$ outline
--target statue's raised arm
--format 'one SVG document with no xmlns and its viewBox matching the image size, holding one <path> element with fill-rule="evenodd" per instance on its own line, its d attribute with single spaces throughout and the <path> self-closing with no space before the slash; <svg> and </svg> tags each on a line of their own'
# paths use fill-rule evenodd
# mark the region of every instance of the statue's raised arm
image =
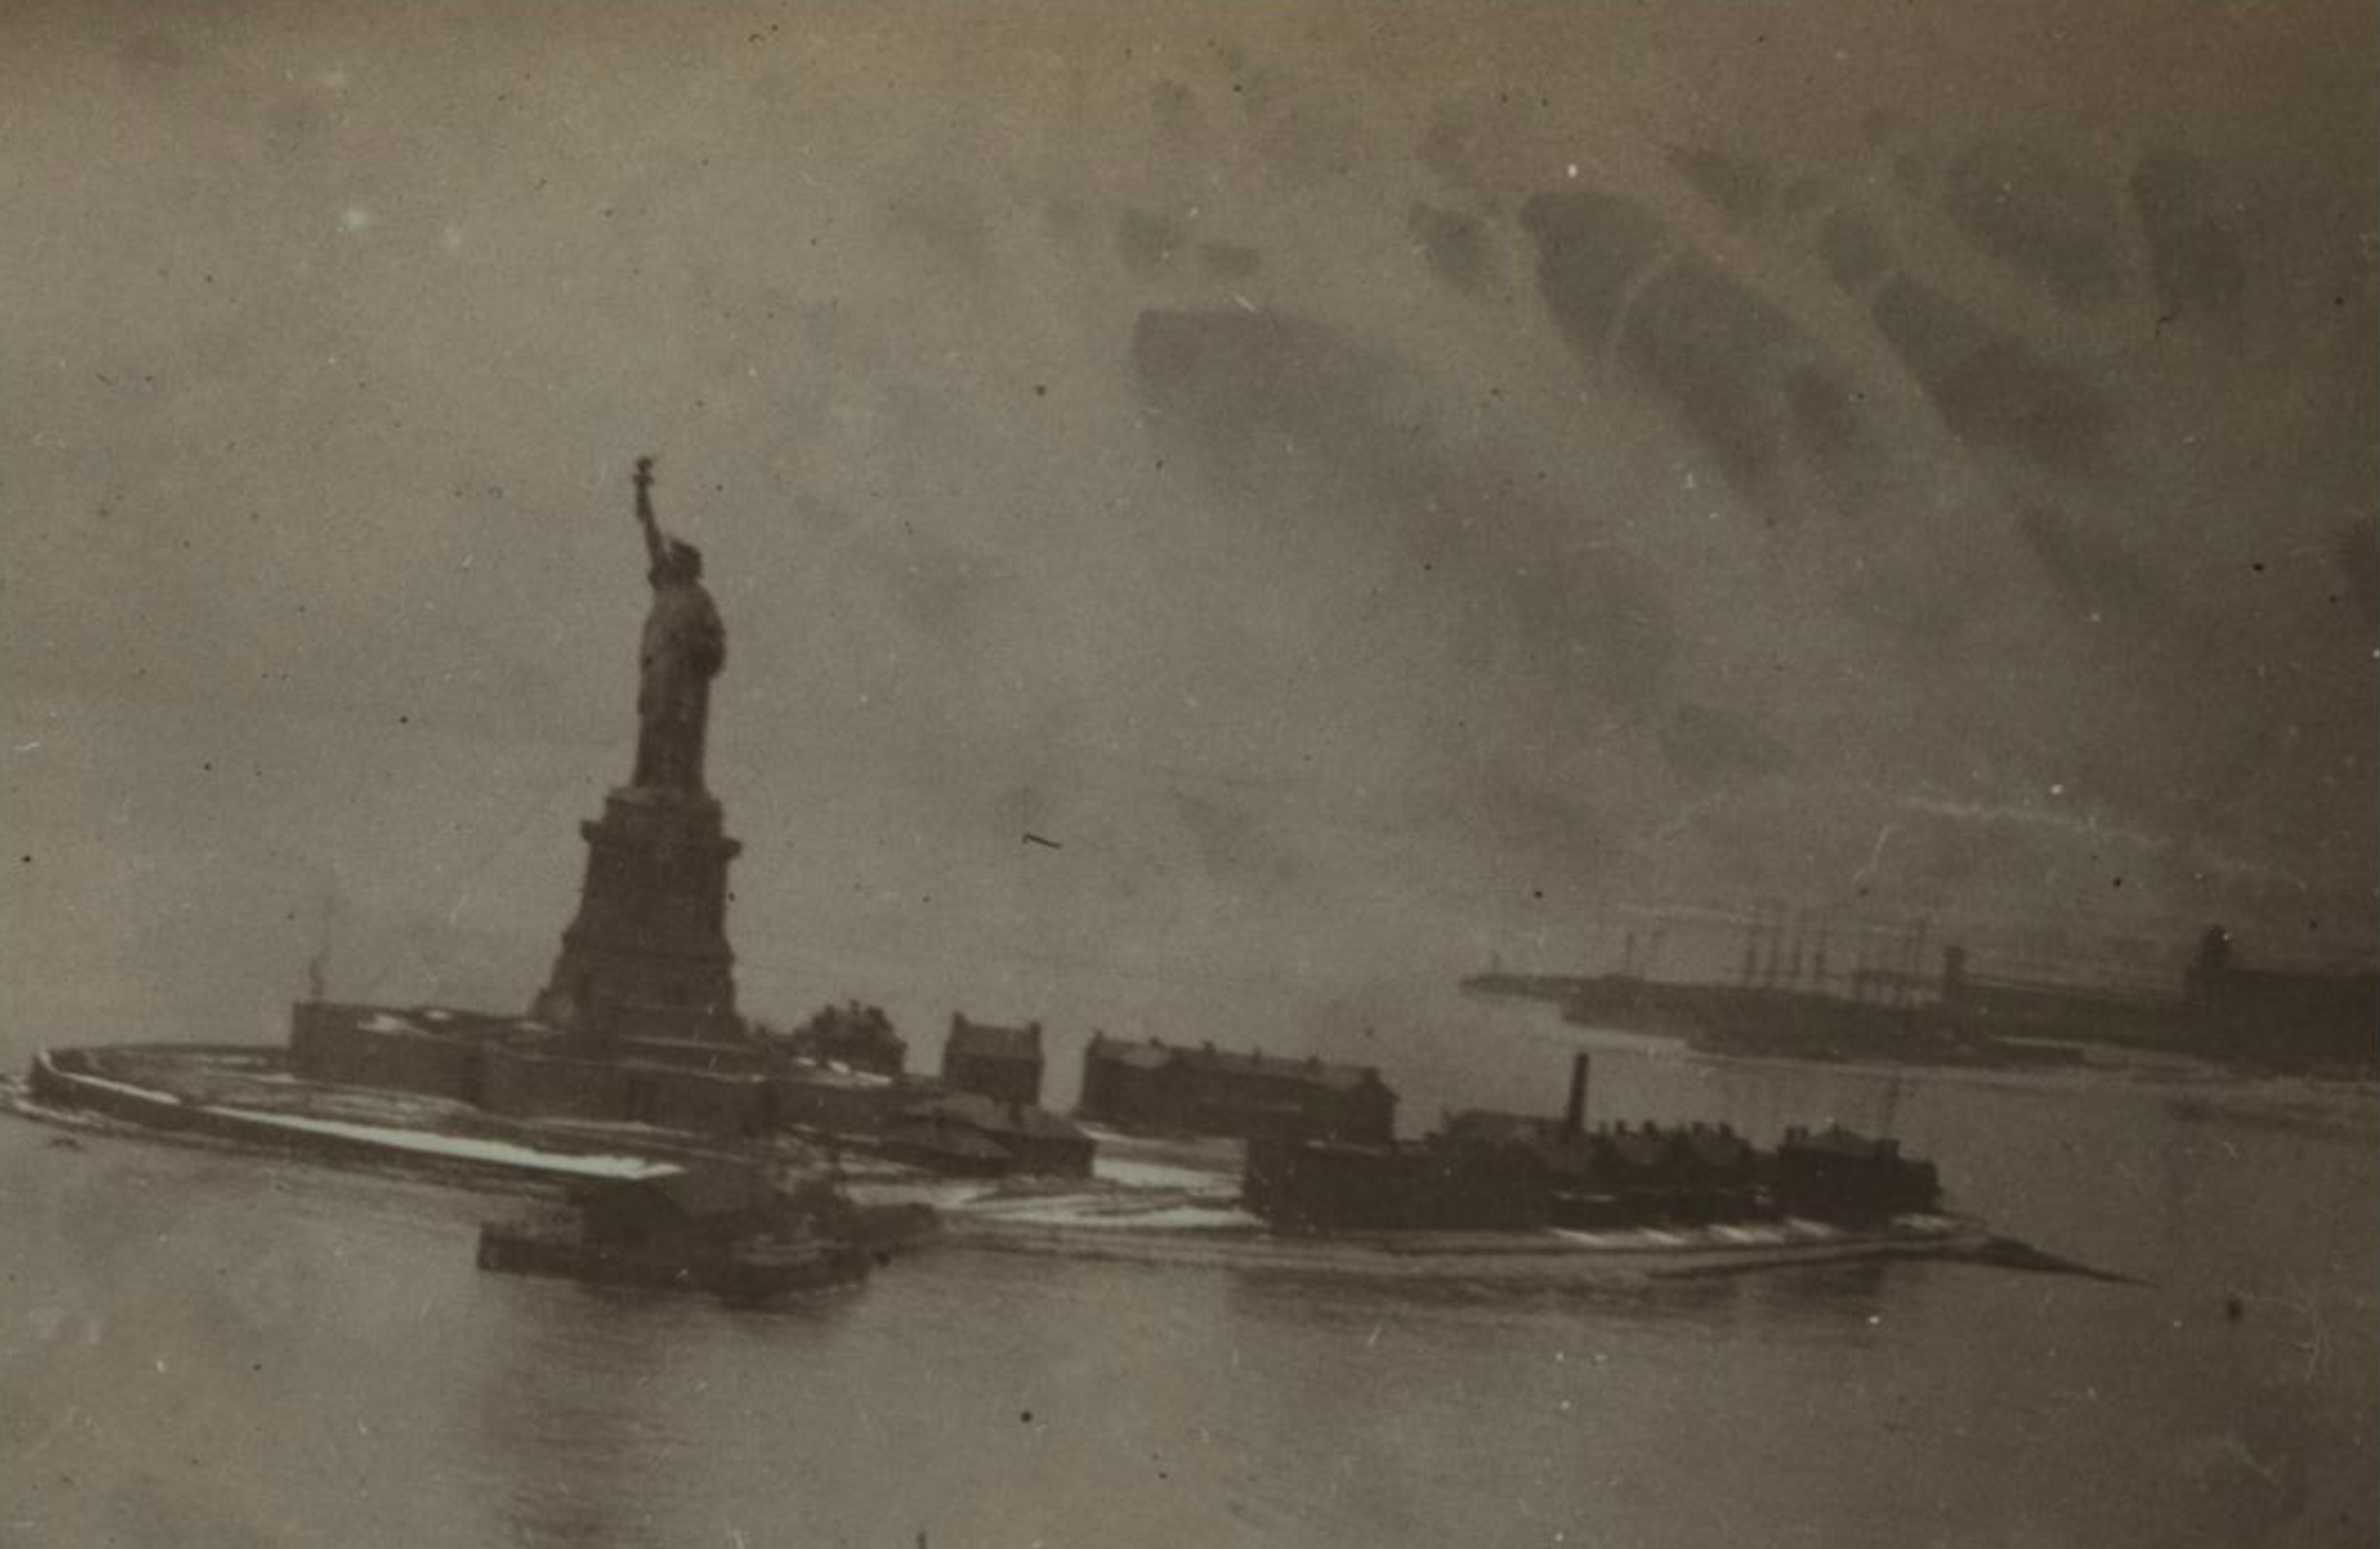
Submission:
<svg viewBox="0 0 2380 1549">
<path fill-rule="evenodd" d="M 694 545 L 662 534 L 649 497 L 654 458 L 642 457 L 635 464 L 636 513 L 651 556 L 652 601 L 642 637 L 638 752 L 632 785 L 646 789 L 702 794 L 709 682 L 725 666 L 726 636 L 716 607 L 702 582 L 702 555 Z"/>
<path fill-rule="evenodd" d="M 636 491 L 636 515 L 643 533 L 651 564 L 657 571 L 663 565 L 666 555 L 665 546 L 652 508 L 649 492 L 653 479 L 652 470 L 656 459 L 648 455 L 637 458 L 633 479 Z"/>
</svg>

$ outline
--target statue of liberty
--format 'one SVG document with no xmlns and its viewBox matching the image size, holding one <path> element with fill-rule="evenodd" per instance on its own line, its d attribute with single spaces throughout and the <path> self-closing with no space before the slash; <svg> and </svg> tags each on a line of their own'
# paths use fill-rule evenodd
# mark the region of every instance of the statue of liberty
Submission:
<svg viewBox="0 0 2380 1549">
<path fill-rule="evenodd" d="M 639 457 L 634 477 L 637 514 L 648 551 L 653 599 L 642 632 L 640 656 L 639 733 L 632 785 L 639 788 L 702 794 L 710 680 L 723 669 L 726 654 L 725 629 L 712 598 L 701 583 L 702 555 L 693 545 L 663 535 L 657 523 L 650 499 L 653 458 Z"/>
</svg>

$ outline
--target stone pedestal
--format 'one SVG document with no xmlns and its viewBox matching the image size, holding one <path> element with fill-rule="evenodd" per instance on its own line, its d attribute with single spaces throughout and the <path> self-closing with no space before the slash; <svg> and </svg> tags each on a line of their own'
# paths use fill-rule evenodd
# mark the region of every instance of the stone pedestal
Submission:
<svg viewBox="0 0 2380 1549">
<path fill-rule="evenodd" d="M 742 846 L 723 833 L 720 804 L 698 791 L 632 786 L 611 791 L 601 820 L 580 825 L 590 849 L 579 913 L 566 931 L 550 984 L 537 997 L 532 1015 L 600 1048 L 638 1043 L 744 1043 L 747 1036 L 734 1005 L 733 957 L 725 933 L 727 867 Z"/>
</svg>

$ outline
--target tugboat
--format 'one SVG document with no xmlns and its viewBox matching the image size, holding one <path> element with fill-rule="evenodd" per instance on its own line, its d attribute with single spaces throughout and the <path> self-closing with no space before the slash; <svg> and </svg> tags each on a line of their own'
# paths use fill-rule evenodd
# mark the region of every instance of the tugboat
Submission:
<svg viewBox="0 0 2380 1549">
<path fill-rule="evenodd" d="M 872 1265 L 855 1208 L 832 1183 L 817 1181 L 787 1193 L 754 1169 L 717 1165 L 690 1168 L 656 1177 L 594 1184 L 574 1190 L 565 1205 L 481 1227 L 477 1252 L 479 1268 L 674 1289 L 697 1289 L 741 1304 L 766 1302 L 796 1291 L 864 1280 Z"/>
</svg>

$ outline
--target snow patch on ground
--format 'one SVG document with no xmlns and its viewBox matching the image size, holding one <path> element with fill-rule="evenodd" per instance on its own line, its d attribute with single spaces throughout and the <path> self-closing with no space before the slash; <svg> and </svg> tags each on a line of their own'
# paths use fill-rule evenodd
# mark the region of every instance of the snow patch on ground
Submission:
<svg viewBox="0 0 2380 1549">
<path fill-rule="evenodd" d="M 678 1165 L 641 1158 L 546 1152 L 508 1141 L 456 1137 L 217 1106 L 208 1111 L 260 1124 L 361 1141 L 410 1154 L 474 1161 L 597 1178 L 638 1179 L 664 1176 L 684 1170 Z"/>
<path fill-rule="evenodd" d="M 1227 1174 L 1161 1162 L 1099 1155 L 1094 1159 L 1094 1176 L 1103 1181 L 1132 1188 L 1214 1192 L 1236 1191 L 1237 1182 Z"/>
<path fill-rule="evenodd" d="M 152 1103 L 179 1106 L 183 1099 L 174 1094 L 130 1084 L 85 1073 L 61 1071 L 52 1061 L 46 1051 L 37 1057 L 52 1075 L 70 1082 L 82 1083 Z"/>
<path fill-rule="evenodd" d="M 1125 1214 L 1085 1211 L 1063 1202 L 1050 1202 L 1029 1208 L 999 1211 L 995 1218 L 1001 1225 L 1056 1226 L 1125 1232 L 1168 1231 L 1226 1231 L 1245 1233 L 1258 1229 L 1262 1224 L 1253 1216 L 1239 1210 L 1227 1210 L 1189 1204 Z"/>
</svg>

